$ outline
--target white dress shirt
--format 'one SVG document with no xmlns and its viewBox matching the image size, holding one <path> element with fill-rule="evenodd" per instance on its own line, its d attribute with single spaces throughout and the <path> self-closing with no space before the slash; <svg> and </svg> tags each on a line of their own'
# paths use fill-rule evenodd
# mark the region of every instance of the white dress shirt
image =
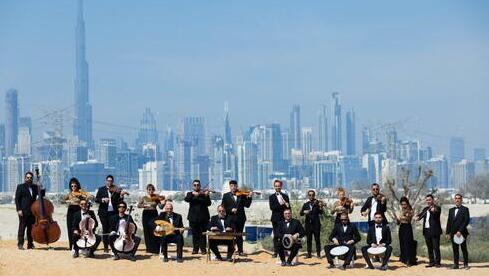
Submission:
<svg viewBox="0 0 489 276">
<path fill-rule="evenodd" d="M 454 211 L 454 217 L 456 217 L 459 210 L 460 209 L 456 207 Z"/>
<path fill-rule="evenodd" d="M 226 232 L 225 222 L 223 218 L 220 218 L 220 222 L 221 222 L 223 228 L 223 232 Z"/>
<path fill-rule="evenodd" d="M 346 233 L 347 229 L 347 225 L 344 225 L 343 228 L 344 233 Z"/>
<path fill-rule="evenodd" d="M 377 207 L 378 203 L 376 199 L 373 196 L 370 210 L 370 220 L 374 220 L 375 216 L 375 214 L 377 211 Z"/>
<path fill-rule="evenodd" d="M 426 218 L 424 228 L 430 228 L 430 222 L 429 224 L 430 215 L 430 211 L 431 207 L 430 206 L 426 213 Z"/>
<path fill-rule="evenodd" d="M 375 227 L 376 240 L 377 244 L 380 244 L 380 242 L 382 239 L 382 227 L 377 227 L 377 224 Z"/>
<path fill-rule="evenodd" d="M 114 209 L 111 201 L 112 195 L 112 194 L 109 190 L 108 192 L 109 196 L 108 209 L 109 213 L 110 211 L 114 211 Z"/>
</svg>

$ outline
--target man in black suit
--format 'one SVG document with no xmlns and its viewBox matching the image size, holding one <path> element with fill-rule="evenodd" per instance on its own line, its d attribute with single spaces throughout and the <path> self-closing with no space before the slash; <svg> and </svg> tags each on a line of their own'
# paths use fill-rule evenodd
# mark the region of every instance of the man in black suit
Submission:
<svg viewBox="0 0 489 276">
<path fill-rule="evenodd" d="M 114 256 L 114 260 L 119 260 L 120 258 L 119 253 L 129 254 L 129 259 L 132 261 L 136 261 L 135 255 L 137 251 L 139 245 L 142 240 L 134 234 L 137 233 L 137 227 L 133 220 L 132 216 L 125 213 L 127 209 L 127 205 L 123 200 L 117 204 L 118 213 L 110 218 L 110 230 L 111 235 L 109 241 L 110 246 L 112 250 Z M 134 246 L 131 251 L 123 252 L 117 250 L 114 245 L 115 242 L 119 237 L 121 233 L 119 233 L 119 225 L 122 220 L 124 220 L 128 223 L 133 223 L 135 227 L 135 230 L 132 238 L 134 242 Z"/>
<path fill-rule="evenodd" d="M 208 226 L 208 230 L 214 232 L 220 233 L 231 232 L 235 232 L 235 217 L 227 215 L 225 209 L 223 205 L 219 205 L 217 208 L 218 215 L 212 216 L 212 217 Z M 233 241 L 229 240 L 210 240 L 209 247 L 216 257 L 216 259 L 221 261 L 223 260 L 220 254 L 218 249 L 218 245 L 227 245 L 228 249 L 227 250 L 227 260 L 232 262 L 232 257 L 234 252 Z"/>
<path fill-rule="evenodd" d="M 272 212 L 271 219 L 273 230 L 274 238 L 277 239 L 277 231 L 278 223 L 284 219 L 283 214 L 285 209 L 290 208 L 289 198 L 287 194 L 281 192 L 283 184 L 281 180 L 275 180 L 273 186 L 274 184 L 275 193 L 269 196 L 269 207 Z M 278 252 L 277 241 L 276 239 L 274 242 L 274 252 L 273 257 L 276 258 Z"/>
<path fill-rule="evenodd" d="M 340 268 L 344 270 L 351 262 L 356 251 L 355 244 L 361 240 L 361 237 L 356 226 L 350 223 L 348 216 L 348 213 L 342 213 L 340 217 L 340 223 L 336 223 L 329 237 L 329 241 L 333 242 L 333 245 L 326 245 L 324 249 L 325 249 L 326 256 L 329 264 L 329 268 L 334 268 L 333 256 L 329 253 L 333 248 L 341 245 L 346 246 L 350 249 L 346 254 L 344 264 Z"/>
<path fill-rule="evenodd" d="M 454 262 L 453 269 L 459 269 L 459 245 L 453 241 L 454 236 L 463 236 L 464 240 L 460 246 L 462 250 L 464 262 L 464 268 L 468 270 L 468 256 L 467 245 L 466 241 L 469 234 L 467 228 L 470 222 L 470 216 L 469 209 L 462 205 L 462 194 L 456 194 L 454 198 L 455 206 L 449 210 L 449 212 L 446 229 L 447 238 L 451 239 L 452 245 Z"/>
<path fill-rule="evenodd" d="M 230 192 L 224 194 L 223 196 L 221 205 L 223 205 L 225 209 L 228 216 L 233 216 L 236 224 L 236 232 L 241 233 L 243 232 L 246 220 L 245 208 L 249 208 L 252 202 L 251 192 L 249 196 L 240 195 L 242 196 L 237 196 L 236 193 L 238 190 L 238 185 L 236 180 L 229 181 Z M 243 238 L 240 236 L 236 237 L 236 241 L 238 249 L 238 253 L 241 257 L 243 254 Z"/>
<path fill-rule="evenodd" d="M 383 214 L 379 212 L 374 215 L 374 224 L 370 226 L 368 231 L 367 238 L 367 246 L 362 247 L 361 251 L 364 258 L 367 264 L 367 269 L 375 269 L 370 259 L 368 251 L 369 247 L 385 247 L 386 249 L 383 257 L 382 264 L 380 269 L 384 271 L 387 270 L 387 265 L 390 258 L 392 252 L 391 241 L 391 231 L 388 225 L 383 223 L 384 218 Z"/>
<path fill-rule="evenodd" d="M 183 249 L 184 241 L 182 233 L 180 230 L 175 230 L 173 233 L 162 237 L 161 240 L 161 249 L 163 256 L 163 262 L 168 262 L 168 253 L 167 255 L 168 247 L 168 243 L 175 243 L 177 246 L 177 262 L 182 264 L 183 260 Z M 183 228 L 183 220 L 181 215 L 173 212 L 173 205 L 170 201 L 166 201 L 164 208 L 164 212 L 162 212 L 153 220 L 163 220 L 168 222 L 172 224 L 176 228 Z M 155 230 L 159 231 L 158 226 L 154 225 Z"/>
<path fill-rule="evenodd" d="M 116 207 L 119 201 L 123 200 L 124 194 L 128 194 L 127 193 L 115 188 L 114 183 L 114 178 L 111 174 L 106 177 L 106 185 L 98 188 L 97 193 L 95 198 L 95 202 L 99 204 L 98 213 L 99 218 L 102 226 L 103 233 L 110 233 L 110 218 L 118 213 L 117 212 Z M 108 254 L 109 242 L 109 237 L 106 235 L 103 236 L 104 252 Z"/>
<path fill-rule="evenodd" d="M 312 239 L 314 235 L 314 238 L 316 247 L 317 257 L 320 258 L 321 245 L 320 240 L 321 224 L 320 217 L 323 213 L 323 208 L 322 204 L 315 197 L 315 190 L 309 190 L 308 193 L 309 200 L 303 204 L 300 214 L 301 216 L 305 216 L 305 227 L 307 242 L 307 254 L 306 258 L 311 258 L 312 252 Z"/>
<path fill-rule="evenodd" d="M 380 192 L 380 185 L 374 182 L 371 186 L 372 195 L 368 197 L 361 209 L 361 213 L 363 216 L 367 216 L 369 226 L 374 224 L 374 217 L 376 213 L 381 213 L 383 217 L 382 223 L 387 224 L 388 222 L 385 216 L 385 212 L 387 211 L 387 200 Z"/>
<path fill-rule="evenodd" d="M 33 173 L 29 171 L 25 173 L 24 183 L 17 186 L 15 196 L 15 200 L 16 208 L 19 220 L 18 235 L 18 249 L 23 250 L 24 239 L 26 230 L 27 230 L 27 249 L 34 249 L 33 239 L 31 234 L 32 226 L 35 222 L 35 218 L 31 211 L 32 203 L 36 201 L 38 196 L 38 186 L 33 183 Z M 41 195 L 45 195 L 45 190 L 41 185 Z"/>
<path fill-rule="evenodd" d="M 433 194 L 429 194 L 425 197 L 425 201 L 427 205 L 416 217 L 417 222 L 423 218 L 423 233 L 427 247 L 428 251 L 429 259 L 430 263 L 425 267 L 440 267 L 441 260 L 440 249 L 440 237 L 442 233 L 441 224 L 440 222 L 441 208 L 435 204 Z"/>
<path fill-rule="evenodd" d="M 201 191 L 201 185 L 200 180 L 195 179 L 192 184 L 194 190 L 187 193 L 184 200 L 189 203 L 189 209 L 187 218 L 192 232 L 193 244 L 193 249 L 192 254 L 197 254 L 200 248 L 202 254 L 206 254 L 206 237 L 202 233 L 206 231 L 210 216 L 208 208 L 211 204 L 211 202 L 208 190 L 204 191 Z"/>
<path fill-rule="evenodd" d="M 277 229 L 277 239 L 275 239 L 276 245 L 278 249 L 278 253 L 280 257 L 281 262 L 281 266 L 292 266 L 294 265 L 293 261 L 301 247 L 300 239 L 306 234 L 303 227 L 299 220 L 292 218 L 292 213 L 290 208 L 288 208 L 283 211 L 283 215 L 284 219 L 278 222 Z M 285 258 L 285 249 L 282 240 L 286 234 L 292 235 L 293 244 L 290 249 L 290 254 L 287 260 Z"/>
<path fill-rule="evenodd" d="M 76 258 L 79 256 L 79 248 L 77 242 L 86 229 L 80 228 L 80 222 L 85 218 L 92 218 L 95 222 L 94 227 L 92 230 L 96 238 L 96 242 L 92 246 L 88 248 L 89 252 L 88 257 L 92 258 L 94 257 L 94 253 L 98 247 L 101 241 L 101 237 L 95 234 L 98 223 L 95 214 L 92 210 L 89 210 L 89 203 L 84 199 L 79 201 L 80 211 L 74 213 L 73 218 L 72 230 L 73 240 L 73 250 L 74 248 L 73 257 Z"/>
</svg>

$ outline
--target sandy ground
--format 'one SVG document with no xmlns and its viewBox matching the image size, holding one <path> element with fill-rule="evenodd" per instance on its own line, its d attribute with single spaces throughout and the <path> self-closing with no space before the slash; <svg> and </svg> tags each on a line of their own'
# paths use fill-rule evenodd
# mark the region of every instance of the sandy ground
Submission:
<svg viewBox="0 0 489 276">
<path fill-rule="evenodd" d="M 323 275 L 335 273 L 346 275 L 380 275 L 384 273 L 390 275 L 428 275 L 489 275 L 489 263 L 481 264 L 471 264 L 470 270 L 447 270 L 448 262 L 441 268 L 425 268 L 424 262 L 417 266 L 408 268 L 396 261 L 390 263 L 388 272 L 365 270 L 363 259 L 355 262 L 355 268 L 344 271 L 326 269 L 326 258 L 320 260 L 316 258 L 308 259 L 300 258 L 298 267 L 279 267 L 269 253 L 260 251 L 240 258 L 237 263 L 217 262 L 206 263 L 204 256 L 190 254 L 187 248 L 184 253 L 184 263 L 178 263 L 172 261 L 163 264 L 157 256 L 146 254 L 142 247 L 138 250 L 136 263 L 123 259 L 114 262 L 109 254 L 103 254 L 100 250 L 94 260 L 83 257 L 74 260 L 65 248 L 67 243 L 59 242 L 53 245 L 53 249 L 49 250 L 42 246 L 37 246 L 36 250 L 17 250 L 15 241 L 0 241 L 0 275 L 79 275 L 85 272 L 103 275 L 154 275 L 163 273 L 167 275 L 281 275 Z"/>
</svg>

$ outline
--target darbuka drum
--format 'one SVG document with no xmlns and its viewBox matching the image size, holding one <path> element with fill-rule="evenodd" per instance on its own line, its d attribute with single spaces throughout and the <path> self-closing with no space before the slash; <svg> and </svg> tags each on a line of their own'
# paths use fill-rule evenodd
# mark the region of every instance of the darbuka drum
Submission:
<svg viewBox="0 0 489 276">
<path fill-rule="evenodd" d="M 282 244 L 285 249 L 290 249 L 294 243 L 293 239 L 291 234 L 285 234 L 282 239 Z"/>
<path fill-rule="evenodd" d="M 330 254 L 333 256 L 342 256 L 346 254 L 349 250 L 350 249 L 346 246 L 338 246 L 331 249 Z"/>
<path fill-rule="evenodd" d="M 465 240 L 463 236 L 461 234 L 460 236 L 454 235 L 453 239 L 454 243 L 458 244 L 458 245 L 462 244 Z"/>
<path fill-rule="evenodd" d="M 376 256 L 380 256 L 384 254 L 386 252 L 386 248 L 384 247 L 371 247 L 366 251 L 371 255 Z"/>
</svg>

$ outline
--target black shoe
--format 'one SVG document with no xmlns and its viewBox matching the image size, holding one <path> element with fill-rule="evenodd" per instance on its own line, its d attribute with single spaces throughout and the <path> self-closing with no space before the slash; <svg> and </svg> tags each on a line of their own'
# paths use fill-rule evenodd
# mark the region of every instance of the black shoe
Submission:
<svg viewBox="0 0 489 276">
<path fill-rule="evenodd" d="M 317 255 L 318 260 L 319 259 L 321 259 L 321 254 L 319 252 Z"/>
<path fill-rule="evenodd" d="M 369 266 L 365 267 L 365 269 L 373 270 L 376 269 L 372 266 Z"/>
<path fill-rule="evenodd" d="M 196 250 L 194 249 L 191 254 L 193 255 L 198 254 L 198 250 Z"/>
<path fill-rule="evenodd" d="M 166 257 L 164 257 L 163 259 L 163 263 L 164 261 L 165 263 L 169 261 L 170 260 Z"/>
<path fill-rule="evenodd" d="M 181 258 L 177 258 L 177 263 L 183 263 L 183 259 Z"/>
<path fill-rule="evenodd" d="M 16 247 L 20 250 L 24 250 L 23 245 L 19 245 Z"/>
<path fill-rule="evenodd" d="M 430 264 L 426 265 L 426 268 L 434 267 L 436 265 L 433 263 L 428 263 Z"/>
<path fill-rule="evenodd" d="M 311 254 L 307 254 L 305 257 L 305 259 L 309 259 L 312 258 Z"/>
<path fill-rule="evenodd" d="M 79 257 L 79 253 L 78 252 L 74 252 L 72 255 L 73 258 L 78 258 Z"/>
<path fill-rule="evenodd" d="M 93 252 L 90 252 L 87 257 L 90 258 L 95 258 L 95 256 Z"/>
<path fill-rule="evenodd" d="M 287 266 L 295 266 L 295 264 L 291 262 L 287 262 Z"/>
<path fill-rule="evenodd" d="M 452 269 L 459 269 L 459 266 L 457 265 L 453 265 L 449 268 Z"/>
<path fill-rule="evenodd" d="M 330 269 L 334 269 L 335 267 L 335 265 L 333 264 L 329 264 L 328 268 Z"/>
<path fill-rule="evenodd" d="M 130 260 L 134 262 L 135 260 L 136 262 L 136 258 L 135 255 L 131 255 L 129 258 Z"/>
<path fill-rule="evenodd" d="M 436 268 L 440 268 L 441 266 L 441 264 L 436 264 L 434 265 Z"/>
<path fill-rule="evenodd" d="M 120 258 L 118 254 L 116 254 L 113 256 L 113 260 L 119 260 Z"/>
<path fill-rule="evenodd" d="M 104 253 L 109 253 L 109 249 L 108 248 L 104 248 L 103 252 L 104 250 Z"/>
<path fill-rule="evenodd" d="M 380 270 L 385 271 L 387 271 L 387 265 L 382 265 L 380 268 Z"/>
<path fill-rule="evenodd" d="M 343 265 L 338 268 L 341 270 L 346 270 L 346 266 L 344 265 Z"/>
<path fill-rule="evenodd" d="M 281 262 L 281 266 L 286 266 L 287 265 L 286 262 Z"/>
<path fill-rule="evenodd" d="M 468 270 L 469 270 L 469 268 L 468 264 L 464 264 L 463 269 Z"/>
<path fill-rule="evenodd" d="M 223 261 L 222 257 L 216 257 L 216 260 L 221 261 Z"/>
<path fill-rule="evenodd" d="M 28 244 L 27 249 L 35 249 L 35 247 L 32 243 L 31 245 L 29 245 Z"/>
<path fill-rule="evenodd" d="M 241 257 L 246 255 L 242 252 L 240 252 L 239 251 L 238 256 L 242 256 Z"/>
</svg>

